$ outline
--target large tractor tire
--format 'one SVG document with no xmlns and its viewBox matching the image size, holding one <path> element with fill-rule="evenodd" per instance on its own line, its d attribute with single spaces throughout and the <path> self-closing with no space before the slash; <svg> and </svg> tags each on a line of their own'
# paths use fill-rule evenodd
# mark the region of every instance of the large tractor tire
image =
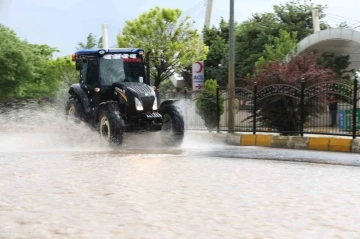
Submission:
<svg viewBox="0 0 360 239">
<path fill-rule="evenodd" d="M 115 146 L 121 145 L 123 141 L 124 127 L 124 122 L 121 116 L 120 112 L 118 108 L 115 104 L 110 104 L 106 106 L 105 106 L 100 110 L 99 119 L 99 124 L 98 129 L 101 137 L 108 141 L 111 144 Z"/>
<path fill-rule="evenodd" d="M 85 117 L 85 113 L 81 104 L 80 100 L 76 97 L 70 97 L 67 102 L 66 107 L 66 112 L 67 120 L 71 120 L 79 124 L 82 119 L 83 121 Z"/>
<path fill-rule="evenodd" d="M 170 146 L 174 146 L 176 147 L 181 145 L 183 141 L 184 137 L 184 121 L 183 117 L 180 112 L 180 111 L 177 106 L 171 105 L 166 105 L 159 110 L 160 113 L 163 117 L 163 132 L 169 134 L 169 138 L 168 142 L 165 142 Z"/>
</svg>

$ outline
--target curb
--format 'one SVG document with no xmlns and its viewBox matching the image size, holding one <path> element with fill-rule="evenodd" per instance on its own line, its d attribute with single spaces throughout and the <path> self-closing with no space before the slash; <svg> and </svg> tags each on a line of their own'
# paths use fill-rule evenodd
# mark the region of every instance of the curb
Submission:
<svg viewBox="0 0 360 239">
<path fill-rule="evenodd" d="M 360 139 L 330 138 L 332 137 L 311 137 L 289 136 L 277 136 L 267 135 L 231 134 L 226 135 L 226 143 L 230 145 L 249 146 L 257 146 L 278 148 L 295 149 L 314 150 L 321 151 L 344 152 L 360 153 Z"/>
</svg>

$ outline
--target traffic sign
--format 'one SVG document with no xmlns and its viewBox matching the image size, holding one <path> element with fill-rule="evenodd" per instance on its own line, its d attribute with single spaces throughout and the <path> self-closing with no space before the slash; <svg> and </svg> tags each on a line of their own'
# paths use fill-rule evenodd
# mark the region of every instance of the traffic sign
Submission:
<svg viewBox="0 0 360 239">
<path fill-rule="evenodd" d="M 198 61 L 192 64 L 192 90 L 195 91 L 201 91 L 204 87 L 204 64 L 202 61 Z"/>
<path fill-rule="evenodd" d="M 195 87 L 197 90 L 201 90 L 203 88 L 203 84 L 197 83 L 196 83 Z"/>
</svg>

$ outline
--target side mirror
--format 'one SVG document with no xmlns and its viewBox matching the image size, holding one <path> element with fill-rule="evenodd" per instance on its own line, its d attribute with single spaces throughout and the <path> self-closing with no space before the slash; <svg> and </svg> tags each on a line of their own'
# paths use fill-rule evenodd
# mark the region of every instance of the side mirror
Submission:
<svg viewBox="0 0 360 239">
<path fill-rule="evenodd" d="M 167 69 L 168 68 L 167 63 L 164 59 L 161 59 L 161 71 L 165 72 Z"/>
<path fill-rule="evenodd" d="M 76 59 L 76 64 L 75 62 L 76 68 L 76 70 L 82 70 L 82 59 L 78 59 L 80 58 Z"/>
</svg>

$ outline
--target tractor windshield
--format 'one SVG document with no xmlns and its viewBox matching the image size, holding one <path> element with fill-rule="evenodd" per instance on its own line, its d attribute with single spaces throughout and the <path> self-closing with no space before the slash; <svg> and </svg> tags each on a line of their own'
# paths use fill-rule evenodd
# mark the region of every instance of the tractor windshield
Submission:
<svg viewBox="0 0 360 239">
<path fill-rule="evenodd" d="M 144 66 L 141 56 L 134 54 L 107 54 L 100 58 L 100 73 L 102 85 L 109 86 L 117 82 L 143 82 L 145 77 L 145 73 Z"/>
</svg>

